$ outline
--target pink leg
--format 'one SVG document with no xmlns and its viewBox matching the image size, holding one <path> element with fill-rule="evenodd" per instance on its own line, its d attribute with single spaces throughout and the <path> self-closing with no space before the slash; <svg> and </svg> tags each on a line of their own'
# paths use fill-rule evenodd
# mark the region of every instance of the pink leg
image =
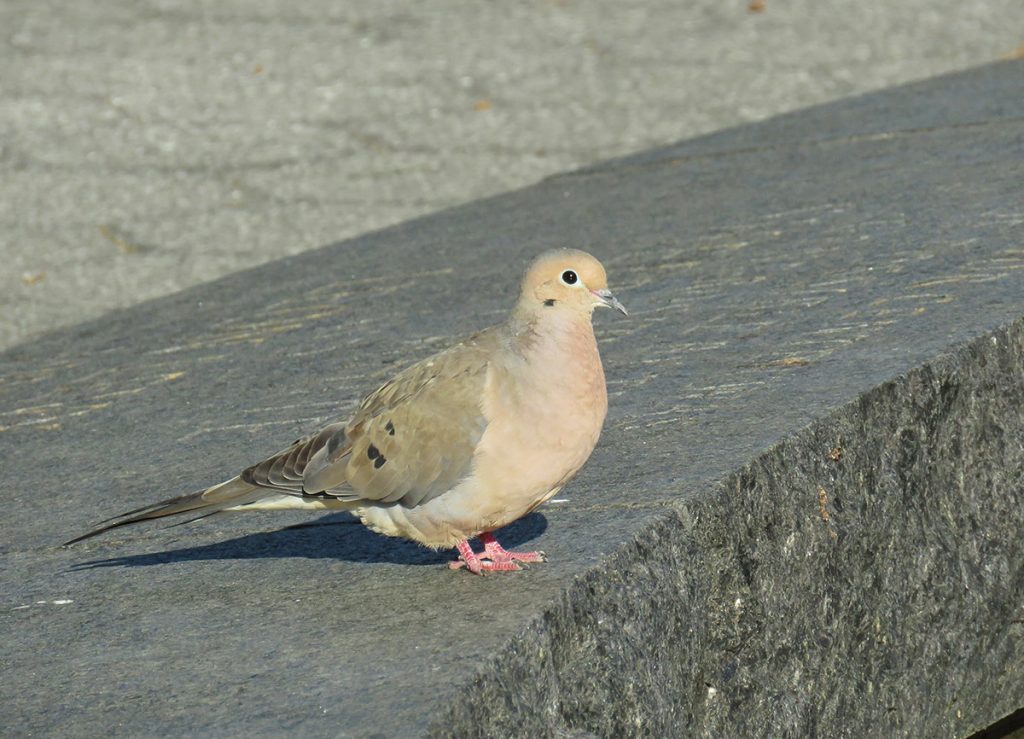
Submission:
<svg viewBox="0 0 1024 739">
<path fill-rule="evenodd" d="M 493 534 L 489 533 L 481 533 L 478 538 L 484 545 L 484 556 L 492 560 L 511 560 L 516 562 L 529 563 L 546 562 L 545 552 L 541 551 L 518 552 L 505 550 L 496 539 Z"/>
<path fill-rule="evenodd" d="M 493 535 L 488 533 L 479 535 L 480 540 L 484 543 L 484 551 L 480 554 L 475 553 L 466 539 L 456 544 L 460 555 L 460 559 L 449 563 L 450 569 L 459 569 L 464 567 L 475 574 L 483 574 L 487 571 L 513 571 L 521 569 L 519 562 L 540 562 L 545 561 L 544 552 L 510 552 L 501 547 Z"/>
<path fill-rule="evenodd" d="M 458 542 L 457 547 L 460 556 L 458 560 L 449 562 L 449 569 L 458 569 L 465 566 L 471 573 L 483 575 L 483 566 L 478 556 L 472 549 L 467 539 Z"/>
<path fill-rule="evenodd" d="M 492 560 L 486 552 L 479 555 L 473 551 L 467 540 L 463 540 L 456 545 L 460 554 L 460 559 L 449 563 L 450 569 L 458 569 L 465 567 L 471 572 L 482 575 L 489 571 L 511 571 L 521 569 L 515 561 L 508 559 Z"/>
</svg>

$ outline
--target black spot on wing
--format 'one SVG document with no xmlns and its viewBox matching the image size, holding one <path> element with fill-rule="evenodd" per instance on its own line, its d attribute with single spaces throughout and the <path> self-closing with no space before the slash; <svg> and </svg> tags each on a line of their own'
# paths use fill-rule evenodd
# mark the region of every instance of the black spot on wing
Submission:
<svg viewBox="0 0 1024 739">
<path fill-rule="evenodd" d="M 395 428 L 393 423 L 389 420 L 386 425 L 385 429 L 389 435 L 394 436 L 395 434 Z"/>
<path fill-rule="evenodd" d="M 385 464 L 387 460 L 386 458 L 375 445 L 371 444 L 370 445 L 367 450 L 367 457 L 374 462 L 374 469 L 379 469 Z"/>
</svg>

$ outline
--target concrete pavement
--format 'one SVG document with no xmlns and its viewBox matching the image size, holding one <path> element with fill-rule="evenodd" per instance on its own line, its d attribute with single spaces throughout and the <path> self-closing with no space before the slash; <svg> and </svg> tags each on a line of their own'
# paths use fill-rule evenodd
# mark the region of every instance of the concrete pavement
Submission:
<svg viewBox="0 0 1024 739">
<path fill-rule="evenodd" d="M 394 2 L 110 0 L 86 3 L 8 0 L 0 10 L 0 346 L 273 259 L 533 182 L 583 165 L 816 103 L 999 59 L 1024 43 L 1024 4 L 1017 0 L 965 3 L 958 0 L 768 1 L 762 12 L 751 13 L 745 0 L 484 3 L 453 0 L 423 4 Z"/>
</svg>

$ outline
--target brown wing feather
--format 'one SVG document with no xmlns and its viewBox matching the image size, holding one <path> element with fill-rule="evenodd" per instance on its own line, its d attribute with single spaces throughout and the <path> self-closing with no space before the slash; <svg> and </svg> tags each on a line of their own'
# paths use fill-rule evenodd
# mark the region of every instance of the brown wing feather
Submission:
<svg viewBox="0 0 1024 739">
<path fill-rule="evenodd" d="M 314 434 L 300 438 L 289 447 L 246 469 L 240 475 L 241 479 L 250 484 L 288 494 L 302 495 L 306 492 L 303 483 L 305 471 L 309 460 L 318 451 L 328 445 L 331 439 L 339 436 L 344 438 L 346 424 L 336 421 Z"/>
<path fill-rule="evenodd" d="M 498 337 L 494 329 L 479 333 L 444 352 L 413 365 L 365 398 L 348 424 L 334 423 L 242 472 L 242 481 L 288 494 L 333 497 L 347 501 L 365 500 L 413 507 L 453 488 L 470 470 L 473 453 L 487 425 L 480 406 L 488 361 Z"/>
<path fill-rule="evenodd" d="M 327 462 L 333 468 L 343 465 L 347 489 L 326 489 L 328 493 L 345 500 L 369 500 L 412 507 L 448 491 L 469 473 L 475 448 L 487 425 L 480 404 L 489 360 L 498 339 L 497 330 L 491 329 L 475 335 L 448 350 L 413 365 L 364 399 L 346 430 L 347 449 L 344 456 L 336 452 Z M 320 474 L 307 475 L 307 485 Z"/>
</svg>

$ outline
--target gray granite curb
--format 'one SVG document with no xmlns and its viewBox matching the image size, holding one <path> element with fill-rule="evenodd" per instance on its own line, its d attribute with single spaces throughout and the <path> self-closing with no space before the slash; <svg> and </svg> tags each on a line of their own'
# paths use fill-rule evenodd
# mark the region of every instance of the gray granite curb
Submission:
<svg viewBox="0 0 1024 739">
<path fill-rule="evenodd" d="M 968 734 L 1019 708 L 1021 595 L 1021 321 L 1024 305 L 1024 62 L 1008 62 L 812 109 L 592 168 L 234 275 L 51 334 L 0 354 L 0 560 L 1 722 L 12 734 L 316 736 L 538 734 L 861 735 L 879 726 L 889 735 Z M 544 549 L 551 561 L 508 577 L 474 578 L 447 571 L 445 554 L 373 535 L 344 516 L 250 514 L 219 517 L 182 527 L 121 530 L 66 550 L 58 545 L 103 517 L 217 481 L 334 417 L 400 367 L 505 314 L 525 261 L 544 248 L 584 246 L 602 258 L 631 319 L 597 316 L 597 331 L 609 379 L 610 413 L 601 444 L 559 502 L 504 530 L 503 542 Z"/>
<path fill-rule="evenodd" d="M 764 453 L 700 497 L 667 510 L 606 561 L 581 576 L 433 724 L 432 736 L 554 735 L 581 729 L 597 736 L 656 735 L 753 736 L 968 736 L 1020 708 L 1024 689 L 1024 566 L 1022 491 L 1024 487 L 1024 322 L 1022 318 L 879 386 Z"/>
</svg>

